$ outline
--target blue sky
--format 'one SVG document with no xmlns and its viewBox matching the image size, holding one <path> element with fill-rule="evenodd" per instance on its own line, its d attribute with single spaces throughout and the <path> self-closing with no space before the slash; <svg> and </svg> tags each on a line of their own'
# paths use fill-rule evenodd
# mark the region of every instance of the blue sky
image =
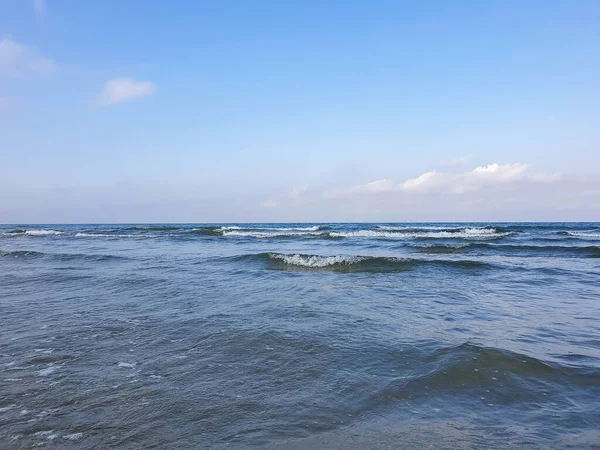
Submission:
<svg viewBox="0 0 600 450">
<path fill-rule="evenodd" d="M 0 0 L 0 223 L 239 221 L 600 220 L 600 3 L 596 1 L 422 1 L 316 1 L 150 2 L 144 1 Z"/>
</svg>

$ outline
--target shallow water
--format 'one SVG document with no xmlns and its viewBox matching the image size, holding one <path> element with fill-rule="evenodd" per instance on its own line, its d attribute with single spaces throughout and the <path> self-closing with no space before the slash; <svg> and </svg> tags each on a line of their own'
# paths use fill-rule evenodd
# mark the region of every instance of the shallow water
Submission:
<svg viewBox="0 0 600 450">
<path fill-rule="evenodd" d="M 600 448 L 600 223 L 474 224 L 336 224 L 0 225 L 0 448 L 202 448 L 237 447 L 321 448 Z"/>
</svg>

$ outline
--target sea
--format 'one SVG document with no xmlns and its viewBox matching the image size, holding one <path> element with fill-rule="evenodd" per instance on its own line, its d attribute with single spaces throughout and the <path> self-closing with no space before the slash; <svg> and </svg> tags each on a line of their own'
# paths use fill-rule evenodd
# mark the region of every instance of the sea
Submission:
<svg viewBox="0 0 600 450">
<path fill-rule="evenodd" d="M 0 449 L 147 449 L 257 448 L 278 449 L 600 449 L 600 223 L 278 223 L 246 224 L 0 225 Z"/>
</svg>

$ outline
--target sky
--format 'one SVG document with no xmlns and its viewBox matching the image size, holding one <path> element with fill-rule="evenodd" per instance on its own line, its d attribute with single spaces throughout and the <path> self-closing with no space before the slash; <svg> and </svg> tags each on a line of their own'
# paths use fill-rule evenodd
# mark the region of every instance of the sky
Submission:
<svg viewBox="0 0 600 450">
<path fill-rule="evenodd" d="M 600 2 L 596 0 L 492 1 L 283 1 L 239 0 L 227 2 L 188 0 L 160 1 L 0 0 L 0 223 L 213 222 L 460 221 L 600 221 Z"/>
</svg>

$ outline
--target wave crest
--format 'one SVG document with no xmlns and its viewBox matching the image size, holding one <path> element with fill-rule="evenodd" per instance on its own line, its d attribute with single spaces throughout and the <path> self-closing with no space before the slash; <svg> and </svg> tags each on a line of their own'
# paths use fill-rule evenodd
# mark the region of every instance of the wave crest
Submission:
<svg viewBox="0 0 600 450">
<path fill-rule="evenodd" d="M 411 270 L 419 266 L 426 267 L 440 266 L 450 268 L 473 270 L 491 268 L 492 264 L 473 260 L 454 260 L 405 258 L 377 256 L 347 255 L 316 255 L 304 254 L 262 253 L 253 255 L 244 255 L 236 258 L 245 261 L 249 260 L 260 261 L 266 264 L 268 269 L 277 270 L 300 270 L 317 271 L 321 270 L 337 272 L 372 272 L 376 273 L 397 272 Z"/>
</svg>

